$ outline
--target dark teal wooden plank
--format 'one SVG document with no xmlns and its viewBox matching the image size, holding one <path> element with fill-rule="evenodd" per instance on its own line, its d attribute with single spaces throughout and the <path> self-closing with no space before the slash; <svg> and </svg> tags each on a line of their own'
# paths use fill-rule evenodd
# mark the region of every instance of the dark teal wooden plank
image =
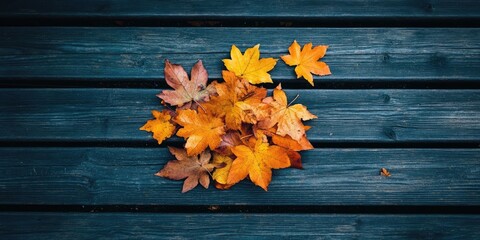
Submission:
<svg viewBox="0 0 480 240">
<path fill-rule="evenodd" d="M 212 185 L 208 190 L 198 188 L 185 194 L 181 193 L 182 182 L 160 178 L 153 175 L 172 157 L 165 148 L 0 148 L 0 204 L 28 204 L 129 205 L 305 205 L 320 206 L 345 205 L 362 206 L 366 205 L 389 206 L 393 205 L 430 206 L 471 206 L 480 205 L 480 179 L 478 161 L 480 157 L 480 149 L 318 149 L 302 153 L 305 170 L 287 169 L 274 171 L 273 180 L 267 192 L 249 182 L 243 182 L 227 191 L 216 190 Z M 379 175 L 380 168 L 388 168 L 392 176 L 388 178 Z"/>
<path fill-rule="evenodd" d="M 165 1 L 143 0 L 139 1 L 125 0 L 71 0 L 67 2 L 60 0 L 51 0 L 47 2 L 42 2 L 31 0 L 18 0 L 4 3 L 0 12 L 0 16 L 7 17 L 48 17 L 52 18 L 65 17 L 85 17 L 89 18 L 98 17 L 120 17 L 137 18 L 160 17 L 199 18 L 203 19 L 214 18 L 249 18 L 266 17 L 304 19 L 321 19 L 329 17 L 339 18 L 348 17 L 362 18 L 367 17 L 414 17 L 432 19 L 443 17 L 480 17 L 480 6 L 477 0 L 464 0 L 460 2 L 451 0 L 423 1 L 396 0 L 392 1 L 374 0 L 347 0 L 333 1 L 321 0 L 317 1 L 305 0 L 296 1 L 278 0 L 265 2 L 259 1 L 231 1 L 223 0 L 217 1 L 195 0 Z"/>
<path fill-rule="evenodd" d="M 312 142 L 342 142 L 346 141 L 359 142 L 417 142 L 480 141 L 480 90 L 287 90 L 290 100 L 298 93 L 300 97 L 296 102 L 306 105 L 319 118 L 306 122 L 313 128 L 307 133 Z M 138 130 L 151 116 L 150 110 L 162 108 L 156 95 L 161 89 L 112 89 L 0 89 L 0 124 L 7 127 L 0 128 L 0 140 L 5 141 L 145 141 L 152 140 L 150 133 Z"/>
<path fill-rule="evenodd" d="M 311 214 L 145 214 L 123 213 L 1 213 L 0 235 L 8 239 L 155 239 L 215 239 L 219 238 L 232 239 L 336 239 L 478 239 L 480 235 L 480 215 L 371 215 L 362 214 L 358 215 L 347 214 L 343 215 Z"/>
<path fill-rule="evenodd" d="M 327 81 L 398 81 L 402 82 L 429 81 L 433 82 L 462 80 L 475 81 L 480 80 L 480 29 L 474 28 L 416 28 L 411 29 L 399 28 L 232 28 L 88 28 L 32 27 L 8 28 L 0 28 L 0 80 L 64 80 L 63 84 L 76 80 L 141 80 L 158 81 L 163 78 L 163 60 L 167 58 L 188 68 L 198 59 L 202 59 L 212 79 L 218 79 L 223 67 L 221 59 L 229 57 L 230 46 L 235 43 L 243 50 L 260 42 L 263 57 L 278 57 L 287 53 L 288 47 L 294 39 L 303 44 L 311 41 L 316 44 L 328 44 L 330 47 L 324 60 L 330 65 L 333 75 L 322 78 L 316 77 L 316 82 Z M 295 79 L 294 71 L 280 60 L 276 69 L 271 72 L 274 81 L 294 83 L 306 81 Z"/>
</svg>

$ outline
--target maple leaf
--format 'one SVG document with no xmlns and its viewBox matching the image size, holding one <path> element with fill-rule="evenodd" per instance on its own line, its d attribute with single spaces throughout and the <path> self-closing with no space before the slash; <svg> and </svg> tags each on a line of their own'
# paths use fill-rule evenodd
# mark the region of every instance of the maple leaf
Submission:
<svg viewBox="0 0 480 240">
<path fill-rule="evenodd" d="M 273 98 L 267 98 L 263 101 L 269 103 L 273 107 L 273 111 L 270 117 L 266 119 L 258 124 L 259 128 L 264 129 L 268 129 L 272 127 L 276 124 L 278 124 L 276 134 L 283 136 L 289 135 L 293 140 L 299 141 L 305 134 L 305 127 L 302 122 L 302 120 L 306 121 L 317 117 L 309 112 L 306 107 L 300 104 L 296 104 L 292 106 L 287 104 L 287 98 L 285 93 L 282 89 L 280 84 L 273 90 Z"/>
<path fill-rule="evenodd" d="M 169 147 L 170 152 L 175 156 L 176 160 L 168 161 L 164 168 L 154 175 L 167 178 L 174 180 L 180 180 L 185 179 L 182 190 L 182 193 L 189 191 L 196 187 L 200 183 L 204 188 L 208 188 L 210 181 L 210 171 L 211 173 L 216 165 L 209 163 L 211 157 L 211 153 L 207 150 L 203 152 L 198 156 L 188 156 L 185 150 L 171 147 Z"/>
<path fill-rule="evenodd" d="M 286 149 L 278 146 L 269 146 L 268 142 L 263 142 L 261 138 L 257 139 L 253 148 L 244 145 L 240 145 L 231 149 L 237 158 L 233 162 L 228 174 L 227 183 L 230 184 L 234 184 L 242 180 L 248 175 L 253 183 L 267 191 L 267 188 L 271 180 L 272 173 L 271 169 L 287 168 L 291 165 Z"/>
<path fill-rule="evenodd" d="M 305 135 L 304 135 L 298 140 L 294 140 L 289 136 L 288 135 L 284 136 L 280 136 L 276 134 L 272 135 L 272 142 L 277 145 L 281 146 L 294 151 L 310 150 L 314 148 Z"/>
<path fill-rule="evenodd" d="M 267 130 L 262 131 L 262 133 L 270 137 L 271 137 L 273 143 L 279 146 L 295 151 L 309 150 L 313 149 L 313 146 L 309 141 L 305 134 L 299 140 L 295 140 L 291 138 L 291 137 L 287 135 L 283 136 L 276 134 L 277 130 L 276 128 L 272 128 Z M 311 128 L 308 126 L 304 126 L 305 131 L 306 131 Z"/>
<path fill-rule="evenodd" d="M 282 60 L 289 66 L 296 66 L 295 71 L 298 79 L 303 76 L 313 87 L 314 85 L 312 73 L 318 75 L 327 75 L 331 74 L 331 73 L 327 64 L 318 60 L 324 56 L 327 50 L 328 46 L 315 46 L 312 50 L 312 43 L 309 43 L 304 46 L 300 52 L 300 46 L 295 40 L 289 48 L 290 55 L 281 56 Z"/>
<path fill-rule="evenodd" d="M 199 103 L 204 101 L 208 101 L 210 95 L 215 93 L 215 88 L 211 85 L 207 86 L 208 74 L 202 63 L 201 59 L 195 64 L 191 71 L 191 80 L 189 80 L 188 76 L 182 66 L 176 64 L 172 64 L 169 60 L 165 60 L 165 68 L 164 70 L 166 83 L 175 90 L 164 90 L 159 94 L 157 96 L 167 103 L 173 106 L 183 106 L 184 104 Z"/>
<path fill-rule="evenodd" d="M 272 83 L 271 76 L 267 72 L 273 69 L 276 64 L 277 59 L 270 58 L 266 58 L 260 59 L 260 53 L 259 49 L 260 45 L 258 44 L 253 47 L 247 49 L 243 55 L 239 49 L 234 45 L 232 45 L 231 52 L 231 59 L 222 59 L 227 69 L 232 72 L 237 76 L 243 78 L 247 80 L 253 84 L 264 83 Z"/>
<path fill-rule="evenodd" d="M 221 141 L 221 136 L 225 133 L 224 124 L 220 118 L 212 117 L 202 112 L 198 112 L 195 110 L 188 109 L 186 110 L 178 110 L 177 115 L 174 119 L 174 121 L 183 127 L 177 131 L 177 136 L 183 137 L 187 140 L 185 146 L 188 156 L 198 155 L 208 147 L 212 150 L 218 147 Z"/>
<path fill-rule="evenodd" d="M 170 122 L 171 118 L 171 116 L 168 111 L 164 110 L 161 112 L 154 110 L 153 109 L 152 114 L 155 118 L 155 119 L 146 121 L 146 124 L 141 127 L 140 130 L 144 130 L 148 132 L 153 132 L 153 138 L 157 140 L 158 144 L 160 144 L 167 138 L 171 137 L 174 132 L 176 127 Z"/>
<path fill-rule="evenodd" d="M 254 86 L 250 84 L 245 80 L 238 77 L 233 73 L 228 71 L 223 71 L 222 75 L 225 81 L 224 83 L 217 83 L 215 86 L 217 92 L 217 96 L 212 96 L 209 102 L 204 104 L 204 108 L 213 115 L 221 118 L 225 118 L 226 127 L 233 130 L 239 130 L 242 122 L 255 124 L 259 120 L 265 118 L 267 115 L 266 109 L 267 105 L 262 103 L 262 99 L 266 97 L 267 93 L 267 89 Z"/>
</svg>

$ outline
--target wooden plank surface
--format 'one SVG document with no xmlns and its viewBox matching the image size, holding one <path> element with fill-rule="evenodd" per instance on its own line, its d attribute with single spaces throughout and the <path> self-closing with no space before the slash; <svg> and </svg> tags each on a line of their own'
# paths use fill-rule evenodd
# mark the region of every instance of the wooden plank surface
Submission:
<svg viewBox="0 0 480 240">
<path fill-rule="evenodd" d="M 152 144 L 150 134 L 137 130 L 150 116 L 150 110 L 160 108 L 156 95 L 161 89 L 75 88 L 2 89 L 0 96 L 0 142 L 14 147 L 0 147 L 0 239 L 125 239 L 192 238 L 265 239 L 276 238 L 397 239 L 480 239 L 480 215 L 460 215 L 380 214 L 373 212 L 366 214 L 230 213 L 184 213 L 122 213 L 38 212 L 34 211 L 65 211 L 72 207 L 125 206 L 162 207 L 243 206 L 252 208 L 289 206 L 312 210 L 316 207 L 356 206 L 368 212 L 368 207 L 405 208 L 447 207 L 453 210 L 480 205 L 480 148 L 320 148 L 302 153 L 305 170 L 289 169 L 275 172 L 268 193 L 246 181 L 227 191 L 196 189 L 186 194 L 180 193 L 182 183 L 153 176 L 171 157 L 165 147 L 137 147 Z M 263 57 L 278 57 L 284 54 L 293 40 L 331 45 L 325 59 L 334 75 L 316 79 L 317 83 L 394 83 L 437 84 L 448 87 L 458 82 L 462 88 L 475 87 L 480 79 L 480 28 L 192 28 L 146 27 L 122 28 L 96 27 L 0 27 L 0 85 L 22 87 L 55 85 L 69 87 L 125 84 L 163 86 L 163 61 L 167 58 L 188 68 L 198 59 L 203 59 L 212 80 L 218 79 L 232 43 L 243 49 L 260 43 Z M 183 0 L 159 3 L 153 0 L 101 0 L 43 1 L 20 0 L 4 2 L 0 10 L 0 18 L 6 24 L 30 24 L 36 20 L 47 20 L 40 24 L 82 23 L 108 20 L 123 26 L 123 20 L 145 24 L 188 25 L 217 24 L 247 21 L 251 24 L 267 20 L 286 26 L 295 21 L 308 25 L 328 22 L 333 26 L 341 26 L 353 20 L 375 25 L 382 20 L 399 24 L 430 23 L 434 26 L 468 25 L 480 18 L 480 3 L 474 0 L 411 1 L 407 0 L 295 1 L 276 0 L 272 2 Z M 274 81 L 299 89 L 287 90 L 290 99 L 299 94 L 297 102 L 305 104 L 319 118 L 309 123 L 314 127 L 308 134 L 316 146 L 331 143 L 384 143 L 432 143 L 428 146 L 480 142 L 480 90 L 410 90 L 392 89 L 318 90 L 304 90 L 309 86 L 302 80 L 296 80 L 293 70 L 280 61 L 272 74 Z M 379 176 L 379 168 L 388 168 L 392 177 Z M 25 212 L 15 212 L 7 207 L 23 207 Z M 179 144 L 176 137 L 170 143 Z"/>
<path fill-rule="evenodd" d="M 87 81 L 132 80 L 160 81 L 163 77 L 164 59 L 168 58 L 173 62 L 183 64 L 188 70 L 198 59 L 202 59 L 212 79 L 218 79 L 223 68 L 221 59 L 228 58 L 231 45 L 235 44 L 243 50 L 258 43 L 261 44 L 262 57 L 278 57 L 287 53 L 288 47 L 294 39 L 302 43 L 326 44 L 330 46 L 324 61 L 330 65 L 333 75 L 321 78 L 317 77 L 316 82 L 366 81 L 373 82 L 380 81 L 413 82 L 470 81 L 475 82 L 480 79 L 480 29 L 476 28 L 285 28 L 73 28 L 51 27 L 2 27 L 0 31 L 0 81 L 41 80 L 62 80 L 64 85 L 77 80 Z M 293 68 L 289 67 L 280 60 L 271 74 L 275 81 L 294 83 L 304 87 L 309 87 L 305 80 L 296 80 Z"/>
<path fill-rule="evenodd" d="M 480 157 L 480 149 L 318 149 L 302 153 L 305 170 L 287 169 L 275 171 L 268 193 L 246 181 L 235 186 L 232 190 L 224 191 L 217 190 L 212 186 L 208 189 L 198 188 L 185 194 L 180 193 L 182 182 L 153 176 L 169 160 L 173 159 L 166 149 L 162 148 L 0 148 L 0 204 L 41 204 L 54 205 L 58 204 L 99 205 L 245 205 L 253 206 L 266 205 L 334 206 L 339 205 L 368 206 L 374 205 L 379 206 L 404 205 L 417 206 L 474 206 L 480 204 L 480 179 L 478 161 Z M 379 170 L 384 167 L 390 170 L 392 176 L 387 178 L 379 175 Z"/>
<path fill-rule="evenodd" d="M 344 141 L 359 142 L 421 142 L 480 141 L 480 90 L 395 90 L 382 89 L 380 90 L 287 90 L 290 101 L 298 93 L 300 97 L 295 101 L 304 105 L 319 118 L 306 122 L 313 128 L 307 133 L 312 142 L 340 142 Z M 151 134 L 137 129 L 152 117 L 150 110 L 162 108 L 156 95 L 161 89 L 116 89 L 112 88 L 94 89 L 0 89 L 0 124 L 7 127 L 0 128 L 0 140 L 7 142 L 30 141 L 152 141 Z"/>
<path fill-rule="evenodd" d="M 347 214 L 337 215 L 313 214 L 161 214 L 107 213 L 100 214 L 90 213 L 29 213 L 13 212 L 11 213 L 0 213 L 0 235 L 8 239 L 123 239 L 210 239 L 214 238 L 239 239 L 269 239 L 273 238 L 304 239 L 416 239 L 478 239 L 480 235 L 480 216 L 476 215 L 358 215 Z"/>
<path fill-rule="evenodd" d="M 163 1 L 145 0 L 138 1 L 126 0 L 71 0 L 67 2 L 60 0 L 51 0 L 47 3 L 31 0 L 6 1 L 0 11 L 0 16 L 7 17 L 30 17 L 63 18 L 81 17 L 88 18 L 94 17 L 99 18 L 117 17 L 140 18 L 158 17 L 195 18 L 215 19 L 232 18 L 284 18 L 307 19 L 339 18 L 352 17 L 358 18 L 373 17 L 413 17 L 431 19 L 442 17 L 456 18 L 461 17 L 480 17 L 480 7 L 477 0 L 464 0 L 460 2 L 451 0 L 421 1 L 396 0 L 392 1 L 374 0 L 350 0 L 330 1 L 324 0 L 314 1 L 304 0 L 296 1 L 278 0 L 265 2 L 253 1 L 234 1 L 220 0 L 215 2 L 203 0 L 198 1 L 192 0 Z"/>
</svg>

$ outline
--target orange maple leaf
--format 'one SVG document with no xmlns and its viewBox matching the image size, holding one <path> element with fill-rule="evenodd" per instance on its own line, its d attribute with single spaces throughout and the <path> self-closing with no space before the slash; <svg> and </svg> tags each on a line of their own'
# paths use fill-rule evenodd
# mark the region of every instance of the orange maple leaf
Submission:
<svg viewBox="0 0 480 240">
<path fill-rule="evenodd" d="M 271 137 L 271 141 L 278 146 L 286 149 L 287 153 L 291 163 L 291 167 L 294 168 L 303 169 L 301 160 L 301 156 L 298 151 L 314 149 L 305 134 L 301 139 L 297 141 L 292 139 L 291 137 L 287 135 L 282 137 L 276 134 L 276 128 L 272 128 L 267 130 L 261 130 L 257 129 L 255 135 L 263 135 Z M 305 130 L 307 130 L 311 127 L 305 125 Z M 253 127 L 256 128 L 256 126 Z"/>
<path fill-rule="evenodd" d="M 301 140 L 305 133 L 305 127 L 302 122 L 302 120 L 306 121 L 317 117 L 308 111 L 306 107 L 300 104 L 296 104 L 292 106 L 288 105 L 287 98 L 285 93 L 282 89 L 280 84 L 273 90 L 273 98 L 270 97 L 265 99 L 264 102 L 269 103 L 273 107 L 273 111 L 270 117 L 264 120 L 258 124 L 259 128 L 264 129 L 269 129 L 278 123 L 276 134 L 283 136 L 289 135 L 292 139 L 297 141 Z"/>
<path fill-rule="evenodd" d="M 306 44 L 300 52 L 300 46 L 295 40 L 289 48 L 290 55 L 285 55 L 281 57 L 284 62 L 290 66 L 296 66 L 295 71 L 298 79 L 303 76 L 313 87 L 314 85 L 312 73 L 318 75 L 327 75 L 331 74 L 330 70 L 327 64 L 318 60 L 324 56 L 327 50 L 328 46 L 315 46 L 312 50 L 312 43 Z"/>
<path fill-rule="evenodd" d="M 211 85 L 207 86 L 208 76 L 207 72 L 203 65 L 201 60 L 198 61 L 191 70 L 191 80 L 189 80 L 188 76 L 182 66 L 175 64 L 171 64 L 169 60 L 165 60 L 165 68 L 164 70 L 166 83 L 175 90 L 164 90 L 159 94 L 157 96 L 166 102 L 173 106 L 177 106 L 182 107 L 185 103 L 189 109 L 192 102 L 197 103 L 208 100 L 211 94 L 215 93 L 215 88 Z"/>
<path fill-rule="evenodd" d="M 224 83 L 220 83 L 214 84 L 218 95 L 211 97 L 210 101 L 203 105 L 207 112 L 213 115 L 221 118 L 225 118 L 225 123 L 228 129 L 239 130 L 242 122 L 255 124 L 259 120 L 264 119 L 267 115 L 266 109 L 267 105 L 262 103 L 262 99 L 266 97 L 267 93 L 266 89 L 251 85 L 246 81 L 238 77 L 233 73 L 228 71 L 223 71 L 222 75 L 225 81 Z"/>
<path fill-rule="evenodd" d="M 189 109 L 185 110 L 177 110 L 178 115 L 175 117 L 174 121 L 183 127 L 177 131 L 177 136 L 183 137 L 187 140 L 185 146 L 188 156 L 198 155 L 208 147 L 212 150 L 218 147 L 221 141 L 221 136 L 225 133 L 224 124 L 220 118 L 212 117 L 202 112 L 203 111 L 198 112 L 194 110 Z"/>
<path fill-rule="evenodd" d="M 214 169 L 215 165 L 210 163 L 211 155 L 209 151 L 207 150 L 203 152 L 198 156 L 187 156 L 186 150 L 170 147 L 169 148 L 170 152 L 176 157 L 176 160 L 168 161 L 164 168 L 154 175 L 167 178 L 174 180 L 181 180 L 186 178 L 182 189 L 182 193 L 189 191 L 196 187 L 200 183 L 204 188 L 208 188 L 210 181 L 209 173 Z"/>
<path fill-rule="evenodd" d="M 168 111 L 164 110 L 161 112 L 154 110 L 153 109 L 152 114 L 155 118 L 155 119 L 146 121 L 146 124 L 141 127 L 140 130 L 144 130 L 148 132 L 153 132 L 153 138 L 157 140 L 159 145 L 160 144 L 167 138 L 171 137 L 174 132 L 176 127 L 170 122 L 171 118 L 171 116 Z"/>
<path fill-rule="evenodd" d="M 278 146 L 269 146 L 268 142 L 263 142 L 262 138 L 258 138 L 252 148 L 244 145 L 235 146 L 232 151 L 237 158 L 233 162 L 228 174 L 227 183 L 230 184 L 234 184 L 249 176 L 252 182 L 264 189 L 266 192 L 271 179 L 272 173 L 271 169 L 275 169 L 286 168 L 290 166 L 290 159 L 287 154 L 287 150 Z"/>
<path fill-rule="evenodd" d="M 267 72 L 273 69 L 276 64 L 277 59 L 270 58 L 266 58 L 260 59 L 260 53 L 259 49 L 260 45 L 258 44 L 253 47 L 247 49 L 243 55 L 239 49 L 234 45 L 232 45 L 231 52 L 231 59 L 222 59 L 227 69 L 232 72 L 237 76 L 243 78 L 247 80 L 253 84 L 264 83 L 272 83 L 271 76 Z"/>
<path fill-rule="evenodd" d="M 304 134 L 299 140 L 295 140 L 290 137 L 289 135 L 281 136 L 277 134 L 276 133 L 276 129 L 271 129 L 273 130 L 264 131 L 265 134 L 271 137 L 273 143 L 279 146 L 286 148 L 290 150 L 296 151 L 309 150 L 313 149 L 313 146 Z"/>
</svg>

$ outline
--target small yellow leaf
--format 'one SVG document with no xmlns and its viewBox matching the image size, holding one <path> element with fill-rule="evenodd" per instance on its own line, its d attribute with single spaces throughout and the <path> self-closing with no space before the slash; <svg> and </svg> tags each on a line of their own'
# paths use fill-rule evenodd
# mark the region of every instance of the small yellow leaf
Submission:
<svg viewBox="0 0 480 240">
<path fill-rule="evenodd" d="M 161 112 L 154 110 L 153 109 L 152 114 L 155 118 L 154 120 L 148 120 L 146 124 L 139 129 L 142 130 L 149 132 L 153 132 L 153 138 L 157 140 L 159 145 L 160 144 L 167 138 L 171 137 L 175 130 L 175 126 L 170 122 L 171 117 L 169 113 L 165 110 Z"/>
<path fill-rule="evenodd" d="M 221 168 L 217 168 L 214 172 L 212 178 L 217 182 L 221 184 L 227 184 L 228 173 L 229 173 L 233 160 L 233 159 L 228 156 L 223 155 L 219 154 L 213 154 L 213 160 L 212 164 L 214 165 L 218 165 L 225 164 L 225 166 Z"/>
</svg>

